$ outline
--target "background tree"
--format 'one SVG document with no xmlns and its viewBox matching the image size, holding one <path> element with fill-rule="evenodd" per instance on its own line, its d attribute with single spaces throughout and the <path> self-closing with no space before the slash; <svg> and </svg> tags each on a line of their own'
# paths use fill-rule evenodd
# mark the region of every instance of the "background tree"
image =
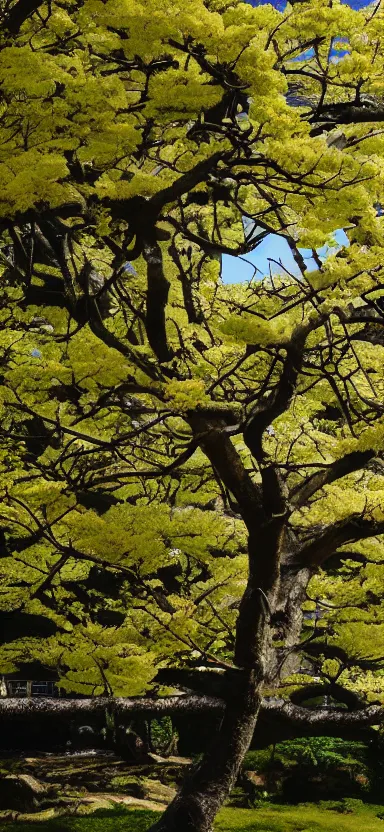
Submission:
<svg viewBox="0 0 384 832">
<path fill-rule="evenodd" d="M 0 58 L 1 104 L 2 411 L 2 602 L 5 609 L 47 616 L 58 628 L 47 640 L 15 639 L 3 648 L 4 671 L 38 655 L 61 672 L 64 689 L 111 696 L 141 693 L 160 684 L 219 695 L 226 707 L 215 740 L 155 829 L 207 832 L 235 779 L 254 732 L 263 694 L 280 686 L 301 702 L 314 693 L 311 674 L 304 696 L 297 693 L 295 652 L 303 650 L 320 675 L 322 691 L 351 710 L 328 716 L 328 724 L 371 725 L 382 719 L 380 705 L 366 706 L 360 693 L 380 692 L 381 618 L 383 391 L 382 301 L 383 222 L 377 207 L 383 202 L 382 158 L 383 14 L 379 5 L 360 14 L 339 3 L 301 2 L 280 13 L 269 7 L 223 2 L 125 4 L 88 2 L 5 6 Z M 224 285 L 220 279 L 222 254 L 244 256 L 268 232 L 282 233 L 291 246 L 300 274 L 279 273 L 245 285 Z M 309 599 L 330 612 L 302 641 L 302 605 Z M 315 251 L 342 226 L 351 244 L 322 262 Z M 293 702 L 279 707 L 280 720 L 321 724 Z M 308 274 L 300 249 L 311 247 L 319 269 Z M 338 612 L 341 574 L 347 575 L 346 610 Z M 209 674 L 192 668 L 203 661 L 213 669 Z M 346 56 L 335 60 L 341 38 Z"/>
</svg>

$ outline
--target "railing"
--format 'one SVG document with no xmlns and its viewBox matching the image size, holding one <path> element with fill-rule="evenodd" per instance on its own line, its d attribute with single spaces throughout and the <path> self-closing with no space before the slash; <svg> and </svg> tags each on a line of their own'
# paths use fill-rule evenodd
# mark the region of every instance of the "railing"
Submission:
<svg viewBox="0 0 384 832">
<path fill-rule="evenodd" d="M 56 697 L 59 695 L 58 690 L 54 682 L 50 681 L 17 680 L 5 680 L 5 684 L 8 697 L 36 697 L 40 696 L 49 697 Z"/>
</svg>

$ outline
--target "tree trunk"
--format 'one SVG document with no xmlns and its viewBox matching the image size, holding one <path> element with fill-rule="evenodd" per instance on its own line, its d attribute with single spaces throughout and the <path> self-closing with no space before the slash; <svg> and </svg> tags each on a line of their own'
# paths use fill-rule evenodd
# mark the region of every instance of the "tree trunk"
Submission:
<svg viewBox="0 0 384 832">
<path fill-rule="evenodd" d="M 293 648 L 299 643 L 303 624 L 303 614 L 302 605 L 306 598 L 308 584 L 315 570 L 307 568 L 296 572 L 283 575 L 280 582 L 279 590 L 274 610 L 273 622 L 274 636 L 284 647 L 269 651 L 266 673 L 266 684 L 273 687 L 279 680 L 298 672 L 302 659 L 300 652 Z"/>
<path fill-rule="evenodd" d="M 239 676 L 239 684 L 231 699 L 227 704 L 222 722 L 216 737 L 201 761 L 195 766 L 185 780 L 179 793 L 159 820 L 151 827 L 150 832 L 211 832 L 214 819 L 236 781 L 242 761 L 252 739 L 261 702 L 260 683 L 254 672 L 250 671 Z"/>
<path fill-rule="evenodd" d="M 228 796 L 237 779 L 241 764 L 252 740 L 261 703 L 261 692 L 267 669 L 267 657 L 271 647 L 271 614 L 276 602 L 279 586 L 279 548 L 281 533 L 281 518 L 277 517 L 249 535 L 249 557 L 250 565 L 247 586 L 240 605 L 236 631 L 235 661 L 239 669 L 228 697 L 223 719 L 216 737 L 198 765 L 194 767 L 182 786 L 180 791 L 158 822 L 151 828 L 150 832 L 211 832 L 214 818 Z M 265 559 L 256 557 L 259 550 L 265 554 Z"/>
</svg>

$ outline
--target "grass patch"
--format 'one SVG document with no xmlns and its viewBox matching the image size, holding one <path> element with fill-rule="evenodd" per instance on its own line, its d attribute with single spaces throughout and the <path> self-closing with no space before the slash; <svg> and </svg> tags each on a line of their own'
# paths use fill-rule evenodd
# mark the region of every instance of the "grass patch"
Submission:
<svg viewBox="0 0 384 832">
<path fill-rule="evenodd" d="M 219 815 L 215 829 L 219 832 L 363 832 L 384 832 L 384 821 L 377 818 L 377 812 L 383 808 L 363 806 L 350 814 L 346 814 L 323 807 L 310 804 L 305 804 L 293 807 L 283 806 L 271 806 L 251 810 L 243 809 L 224 809 Z"/>
<path fill-rule="evenodd" d="M 129 810 L 120 808 L 115 808 L 100 810 L 87 816 L 71 817 L 60 817 L 51 821 L 41 822 L 16 823 L 13 821 L 0 824 L 0 832 L 11 832 L 11 828 L 18 832 L 146 832 L 158 817 L 158 813 L 141 810 Z"/>
<path fill-rule="evenodd" d="M 384 832 L 384 821 L 377 817 L 377 813 L 383 812 L 383 807 L 362 805 L 355 807 L 354 811 L 346 814 L 321 806 L 305 804 L 294 807 L 282 806 L 272 806 L 249 810 L 228 808 L 221 811 L 215 826 L 216 832 L 362 832 Z M 68 817 L 40 823 L 0 823 L 0 832 L 10 832 L 11 827 L 17 832 L 96 832 L 146 832 L 158 816 L 157 813 L 140 810 L 128 810 L 120 807 L 112 810 L 102 810 L 85 817 Z"/>
</svg>

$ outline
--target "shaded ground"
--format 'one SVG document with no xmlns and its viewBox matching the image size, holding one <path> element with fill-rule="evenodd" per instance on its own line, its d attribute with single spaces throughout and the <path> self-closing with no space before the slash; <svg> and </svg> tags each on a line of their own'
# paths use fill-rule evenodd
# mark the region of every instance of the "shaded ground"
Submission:
<svg viewBox="0 0 384 832">
<path fill-rule="evenodd" d="M 0 821 L 32 820 L 35 815 L 37 821 L 70 814 L 83 814 L 115 805 L 134 806 L 150 810 L 163 810 L 173 797 L 177 787 L 190 761 L 183 758 L 170 757 L 166 760 L 154 755 L 149 764 L 133 766 L 112 754 L 89 752 L 69 755 L 43 754 L 38 756 L 3 759 L 0 763 L 1 772 L 0 783 Z"/>
<path fill-rule="evenodd" d="M 0 832 L 10 832 L 11 824 L 15 824 L 17 832 L 124 832 L 145 832 L 172 798 L 191 761 L 185 758 L 171 757 L 164 759 L 156 755 L 146 764 L 133 766 L 110 753 L 81 752 L 77 754 L 44 754 L 0 760 Z M 384 807 L 363 804 L 361 800 L 348 799 L 292 806 L 266 804 L 261 798 L 266 781 L 255 772 L 246 771 L 243 785 L 234 790 L 231 804 L 220 813 L 215 826 L 216 832 L 384 832 Z M 255 808 L 242 808 L 253 803 Z"/>
</svg>

